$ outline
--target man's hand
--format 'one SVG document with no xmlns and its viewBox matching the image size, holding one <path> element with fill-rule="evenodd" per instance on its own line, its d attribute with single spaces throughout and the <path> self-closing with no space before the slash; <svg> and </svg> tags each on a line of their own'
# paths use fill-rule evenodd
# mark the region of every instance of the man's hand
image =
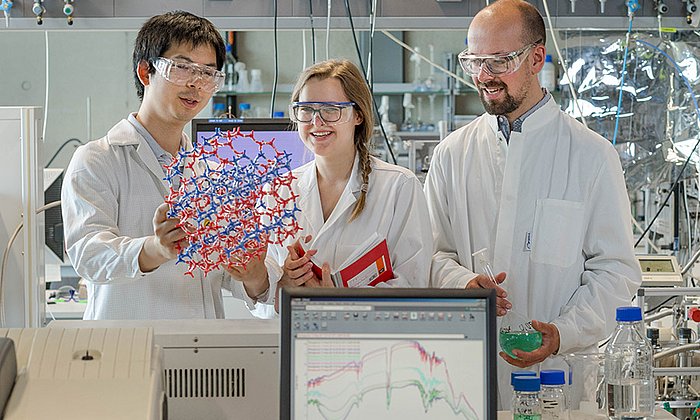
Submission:
<svg viewBox="0 0 700 420">
<path fill-rule="evenodd" d="M 506 299 L 507 295 L 506 290 L 493 283 L 493 282 L 486 274 L 481 274 L 470 280 L 467 284 L 465 288 L 482 288 L 486 289 L 491 288 L 495 289 L 497 298 L 496 300 L 497 308 L 496 307 L 497 316 L 502 316 L 506 314 L 508 310 L 512 308 L 512 304 Z M 496 274 L 495 279 L 498 284 L 501 284 L 506 278 L 506 273 L 504 272 Z"/>
<path fill-rule="evenodd" d="M 269 283 L 267 269 L 265 264 L 266 252 L 264 252 L 250 259 L 244 267 L 239 261 L 233 258 L 230 259 L 228 266 L 224 267 L 234 280 L 241 281 L 247 294 L 250 298 L 255 299 L 269 289 Z"/>
<path fill-rule="evenodd" d="M 179 250 L 187 246 L 186 233 L 182 228 L 178 227 L 179 220 L 175 218 L 167 218 L 167 214 L 169 207 L 167 203 L 162 203 L 156 210 L 153 219 L 153 225 L 155 234 L 147 238 L 139 254 L 139 265 L 142 272 L 148 272 L 154 270 L 164 263 L 177 257 Z"/>
<path fill-rule="evenodd" d="M 508 356 L 504 351 L 499 353 L 504 360 L 510 364 L 523 369 L 541 362 L 551 355 L 559 350 L 560 342 L 560 338 L 558 328 L 553 324 L 532 320 L 532 325 L 534 329 L 542 333 L 542 344 L 540 348 L 531 352 L 527 352 L 519 350 L 513 350 L 512 352 L 518 359 Z"/>
</svg>

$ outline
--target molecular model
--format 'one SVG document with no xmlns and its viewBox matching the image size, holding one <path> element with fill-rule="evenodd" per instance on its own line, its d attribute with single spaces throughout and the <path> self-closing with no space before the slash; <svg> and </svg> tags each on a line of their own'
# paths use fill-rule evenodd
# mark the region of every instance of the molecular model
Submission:
<svg viewBox="0 0 700 420">
<path fill-rule="evenodd" d="M 220 266 L 245 266 L 251 259 L 259 256 L 266 250 L 268 243 L 282 244 L 284 240 L 295 235 L 299 229 L 295 215 L 299 210 L 296 204 L 296 196 L 291 189 L 292 176 L 289 153 L 275 149 L 274 139 L 267 141 L 255 140 L 254 132 L 244 133 L 237 129 L 223 133 L 218 127 L 212 136 L 195 143 L 192 150 L 181 151 L 166 168 L 166 180 L 171 188 L 166 200 L 170 207 L 168 217 L 180 219 L 179 226 L 186 232 L 188 245 L 180 248 L 177 263 L 188 263 L 187 274 L 193 277 L 193 272 L 197 267 L 206 274 Z M 240 145 L 252 142 L 257 146 L 257 153 L 246 152 Z"/>
</svg>

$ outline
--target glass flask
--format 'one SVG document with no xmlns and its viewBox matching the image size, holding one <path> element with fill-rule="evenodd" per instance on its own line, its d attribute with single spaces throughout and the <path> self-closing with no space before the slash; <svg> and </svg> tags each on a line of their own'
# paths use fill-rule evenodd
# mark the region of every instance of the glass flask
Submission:
<svg viewBox="0 0 700 420">
<path fill-rule="evenodd" d="M 511 357 L 518 358 L 511 352 L 516 349 L 527 352 L 531 352 L 542 346 L 542 334 L 533 327 L 531 321 L 512 307 L 501 319 L 501 326 L 499 332 L 499 343 L 502 350 Z M 489 277 L 494 284 L 498 285 L 495 278 L 488 255 L 488 249 L 484 248 L 472 254 L 482 273 Z"/>
</svg>

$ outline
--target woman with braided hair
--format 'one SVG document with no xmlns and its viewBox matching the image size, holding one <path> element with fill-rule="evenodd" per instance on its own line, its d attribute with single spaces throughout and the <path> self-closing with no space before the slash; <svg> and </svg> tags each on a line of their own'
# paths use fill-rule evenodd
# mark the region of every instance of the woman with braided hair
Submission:
<svg viewBox="0 0 700 420">
<path fill-rule="evenodd" d="M 282 286 L 333 287 L 330 273 L 338 268 L 369 238 L 375 236 L 386 240 L 394 278 L 380 285 L 392 287 L 427 287 L 433 246 L 426 201 L 419 181 L 412 172 L 404 168 L 386 163 L 370 155 L 369 148 L 374 124 L 371 93 L 358 68 L 349 60 L 329 60 L 310 66 L 302 72 L 293 90 L 289 116 L 296 124 L 300 137 L 308 149 L 314 153 L 316 159 L 294 171 L 293 192 L 298 195 L 297 204 L 300 209 L 297 220 L 302 229 L 296 238 L 288 240 L 283 246 L 269 245 L 267 258 L 270 290 L 275 291 Z M 312 259 L 322 268 L 320 276 L 312 271 Z M 271 269 L 270 259 L 277 262 L 279 270 Z"/>
</svg>

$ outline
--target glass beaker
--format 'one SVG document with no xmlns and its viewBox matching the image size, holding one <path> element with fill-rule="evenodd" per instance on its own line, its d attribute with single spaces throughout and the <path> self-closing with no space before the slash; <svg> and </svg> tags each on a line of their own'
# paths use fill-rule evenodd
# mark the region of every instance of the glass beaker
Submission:
<svg viewBox="0 0 700 420">
<path fill-rule="evenodd" d="M 580 418 L 584 415 L 593 416 L 607 416 L 606 393 L 604 370 L 605 355 L 601 353 L 577 353 L 565 355 L 564 359 L 568 366 L 569 405 L 573 419 L 575 411 Z"/>
</svg>

